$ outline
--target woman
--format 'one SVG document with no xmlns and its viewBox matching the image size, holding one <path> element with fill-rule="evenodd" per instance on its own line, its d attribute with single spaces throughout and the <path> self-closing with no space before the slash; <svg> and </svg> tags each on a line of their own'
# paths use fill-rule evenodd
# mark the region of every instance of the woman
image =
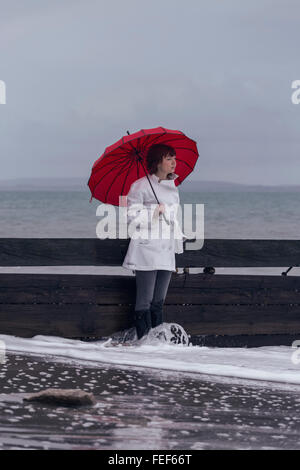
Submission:
<svg viewBox="0 0 300 470">
<path fill-rule="evenodd" d="M 130 227 L 134 221 L 133 229 L 140 228 L 132 234 L 129 227 L 130 244 L 122 266 L 135 272 L 136 276 L 136 298 L 134 318 L 138 339 L 163 322 L 162 309 L 172 274 L 172 272 L 176 272 L 175 263 L 175 253 L 183 253 L 183 239 L 187 239 L 181 230 L 178 220 L 179 200 L 179 193 L 174 181 L 179 176 L 174 173 L 176 165 L 176 153 L 173 147 L 162 144 L 157 144 L 150 147 L 147 156 L 147 163 L 148 177 L 160 203 L 158 204 L 146 175 L 137 180 L 131 185 L 127 198 L 127 219 Z M 140 238 L 135 237 L 138 233 Z"/>
</svg>

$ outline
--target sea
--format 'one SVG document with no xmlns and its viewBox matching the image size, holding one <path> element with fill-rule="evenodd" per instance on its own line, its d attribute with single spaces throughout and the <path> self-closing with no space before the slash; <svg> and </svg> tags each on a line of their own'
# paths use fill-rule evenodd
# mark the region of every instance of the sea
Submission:
<svg viewBox="0 0 300 470">
<path fill-rule="evenodd" d="M 190 192 L 180 191 L 180 198 L 181 207 L 185 204 L 204 204 L 204 238 L 238 238 L 245 239 L 249 238 L 280 239 L 299 239 L 300 233 L 300 192 Z M 90 194 L 86 191 L 8 191 L 0 191 L 0 237 L 45 237 L 92 238 L 96 237 L 96 226 L 100 219 L 96 214 L 96 210 L 102 203 L 94 199 L 90 202 Z"/>
</svg>

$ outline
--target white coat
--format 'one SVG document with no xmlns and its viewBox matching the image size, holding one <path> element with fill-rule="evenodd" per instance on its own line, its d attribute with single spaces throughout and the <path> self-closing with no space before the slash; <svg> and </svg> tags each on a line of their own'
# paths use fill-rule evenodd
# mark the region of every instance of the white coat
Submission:
<svg viewBox="0 0 300 470">
<path fill-rule="evenodd" d="M 173 173 L 173 179 L 167 180 L 161 180 L 154 174 L 148 175 L 159 202 L 165 205 L 165 216 L 170 223 L 169 226 L 165 221 L 162 215 L 156 217 L 154 212 L 158 204 L 154 195 L 147 177 L 145 176 L 137 180 L 131 185 L 127 198 L 127 217 L 129 236 L 131 239 L 122 266 L 127 269 L 148 271 L 149 270 L 168 270 L 176 272 L 175 259 L 175 253 L 183 253 L 183 241 L 187 238 L 182 231 L 178 219 L 178 210 L 180 210 L 180 202 L 178 188 L 173 181 L 179 176 Z M 130 233 L 130 226 L 134 229 L 134 233 Z"/>
</svg>

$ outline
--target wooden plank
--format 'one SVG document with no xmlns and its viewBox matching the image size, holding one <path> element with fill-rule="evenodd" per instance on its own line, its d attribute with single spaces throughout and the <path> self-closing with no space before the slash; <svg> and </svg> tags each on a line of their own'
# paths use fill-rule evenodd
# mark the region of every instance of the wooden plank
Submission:
<svg viewBox="0 0 300 470">
<path fill-rule="evenodd" d="M 127 251 L 129 239 L 109 239 L 101 240 L 97 238 L 93 239 L 86 238 L 82 239 L 70 238 L 0 238 L 0 266 L 121 266 Z M 300 265 L 300 240 L 269 240 L 205 239 L 203 249 L 185 250 L 183 254 L 176 254 L 176 266 L 181 267 L 204 267 L 208 266 L 221 267 L 284 267 Z M 184 248 L 190 241 L 185 241 Z"/>
<path fill-rule="evenodd" d="M 0 303 L 19 303 L 23 304 L 38 303 L 82 304 L 101 304 L 105 305 L 120 304 L 135 304 L 135 276 L 129 276 L 86 275 L 20 274 L 0 274 Z M 300 304 L 300 277 L 251 276 L 235 275 L 216 275 L 210 276 L 202 274 L 188 275 L 178 275 L 173 273 L 165 302 L 167 304 L 253 304 Z"/>
<path fill-rule="evenodd" d="M 249 334 L 295 334 L 300 333 L 300 305 L 258 305 L 254 306 L 250 305 L 186 305 L 183 310 L 183 306 L 166 306 L 165 311 L 165 321 L 175 322 L 180 324 L 191 334 L 199 335 L 204 334 L 219 334 L 226 335 Z"/>
<path fill-rule="evenodd" d="M 194 267 L 200 266 L 227 267 L 275 267 L 300 266 L 300 240 L 283 240 L 253 239 L 249 240 L 231 239 L 205 239 L 203 249 L 196 251 L 186 251 L 179 256 L 181 257 L 179 266 Z"/>
<path fill-rule="evenodd" d="M 80 305 L 39 304 L 29 305 L 13 305 L 0 305 L 0 334 L 10 334 L 23 337 L 31 337 L 38 334 L 68 337 L 95 336 L 105 336 L 117 331 L 121 328 L 129 328 L 132 324 L 131 306 L 124 306 L 120 307 L 116 306 Z"/>
<path fill-rule="evenodd" d="M 248 347 L 275 346 L 280 346 L 282 345 L 291 346 L 294 340 L 299 340 L 299 335 L 280 334 L 276 334 L 266 335 L 260 334 L 258 335 L 236 335 L 232 336 L 226 335 L 207 335 L 191 336 L 191 341 L 192 345 L 212 347 Z"/>
<path fill-rule="evenodd" d="M 38 304 L 32 305 L 10 304 L 2 305 L 0 307 L 0 334 L 10 334 L 25 337 L 30 337 L 38 334 L 71 337 L 96 336 L 106 336 L 115 332 L 132 326 L 133 305 L 99 305 L 87 304 L 83 305 L 73 304 L 62 305 L 58 304 Z M 254 307 L 247 305 L 164 305 L 164 321 L 169 322 L 175 322 L 181 324 L 190 335 L 232 335 L 281 334 L 300 334 L 300 310 L 299 305 L 259 305 Z"/>
<path fill-rule="evenodd" d="M 134 302 L 135 292 L 135 277 L 131 276 L 110 276 L 80 275 L 26 274 L 0 274 L 0 303 L 57 303 L 66 304 L 70 303 L 74 304 L 78 303 L 83 304 L 91 303 L 96 304 L 116 304 L 121 303 L 126 304 Z"/>
<path fill-rule="evenodd" d="M 239 287 L 240 289 L 247 288 L 257 289 L 262 288 L 271 288 L 275 287 L 279 289 L 283 288 L 290 289 L 299 289 L 300 281 L 300 276 L 286 275 L 288 276 L 277 275 L 255 275 L 233 274 L 216 274 L 212 275 L 200 273 L 196 274 L 177 274 L 176 277 L 184 277 L 183 287 L 195 288 L 200 289 L 211 287 L 212 288 L 226 288 Z"/>
<path fill-rule="evenodd" d="M 85 287 L 90 288 L 97 287 L 101 285 L 105 287 L 112 286 L 116 288 L 122 288 L 122 284 L 127 288 L 135 283 L 135 276 L 112 275 L 68 274 L 50 274 L 46 273 L 40 274 L 22 273 L 0 273 L 0 288 L 21 288 L 47 286 L 55 289 L 69 287 L 71 282 L 72 286 L 80 288 L 84 285 Z M 239 274 L 235 275 L 228 275 L 220 274 L 210 275 L 201 273 L 193 274 L 180 274 L 172 273 L 171 281 L 170 285 L 179 288 L 191 288 L 195 289 L 214 288 L 218 289 L 223 287 L 226 288 L 239 287 L 240 289 L 247 288 L 270 288 L 275 287 L 279 289 L 283 288 L 290 289 L 299 289 L 300 277 L 291 275 L 286 276 L 262 275 L 243 275 Z"/>
</svg>

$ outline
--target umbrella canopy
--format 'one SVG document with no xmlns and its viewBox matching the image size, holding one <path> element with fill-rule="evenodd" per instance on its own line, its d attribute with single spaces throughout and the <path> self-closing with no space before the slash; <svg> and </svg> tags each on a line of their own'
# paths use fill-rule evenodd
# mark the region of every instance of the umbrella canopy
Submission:
<svg viewBox="0 0 300 470">
<path fill-rule="evenodd" d="M 118 141 L 112 145 L 106 148 L 104 153 L 94 163 L 88 183 L 91 193 L 91 201 L 93 197 L 101 202 L 118 206 L 119 204 L 119 196 L 127 196 L 131 185 L 135 180 L 148 175 L 147 171 L 146 158 L 148 151 L 153 144 L 164 144 L 172 146 L 176 152 L 176 173 L 178 176 L 174 181 L 175 185 L 179 185 L 193 170 L 199 155 L 195 141 L 189 138 L 182 131 L 166 129 L 161 127 L 150 129 L 142 129 L 136 133 L 124 136 Z"/>
</svg>

